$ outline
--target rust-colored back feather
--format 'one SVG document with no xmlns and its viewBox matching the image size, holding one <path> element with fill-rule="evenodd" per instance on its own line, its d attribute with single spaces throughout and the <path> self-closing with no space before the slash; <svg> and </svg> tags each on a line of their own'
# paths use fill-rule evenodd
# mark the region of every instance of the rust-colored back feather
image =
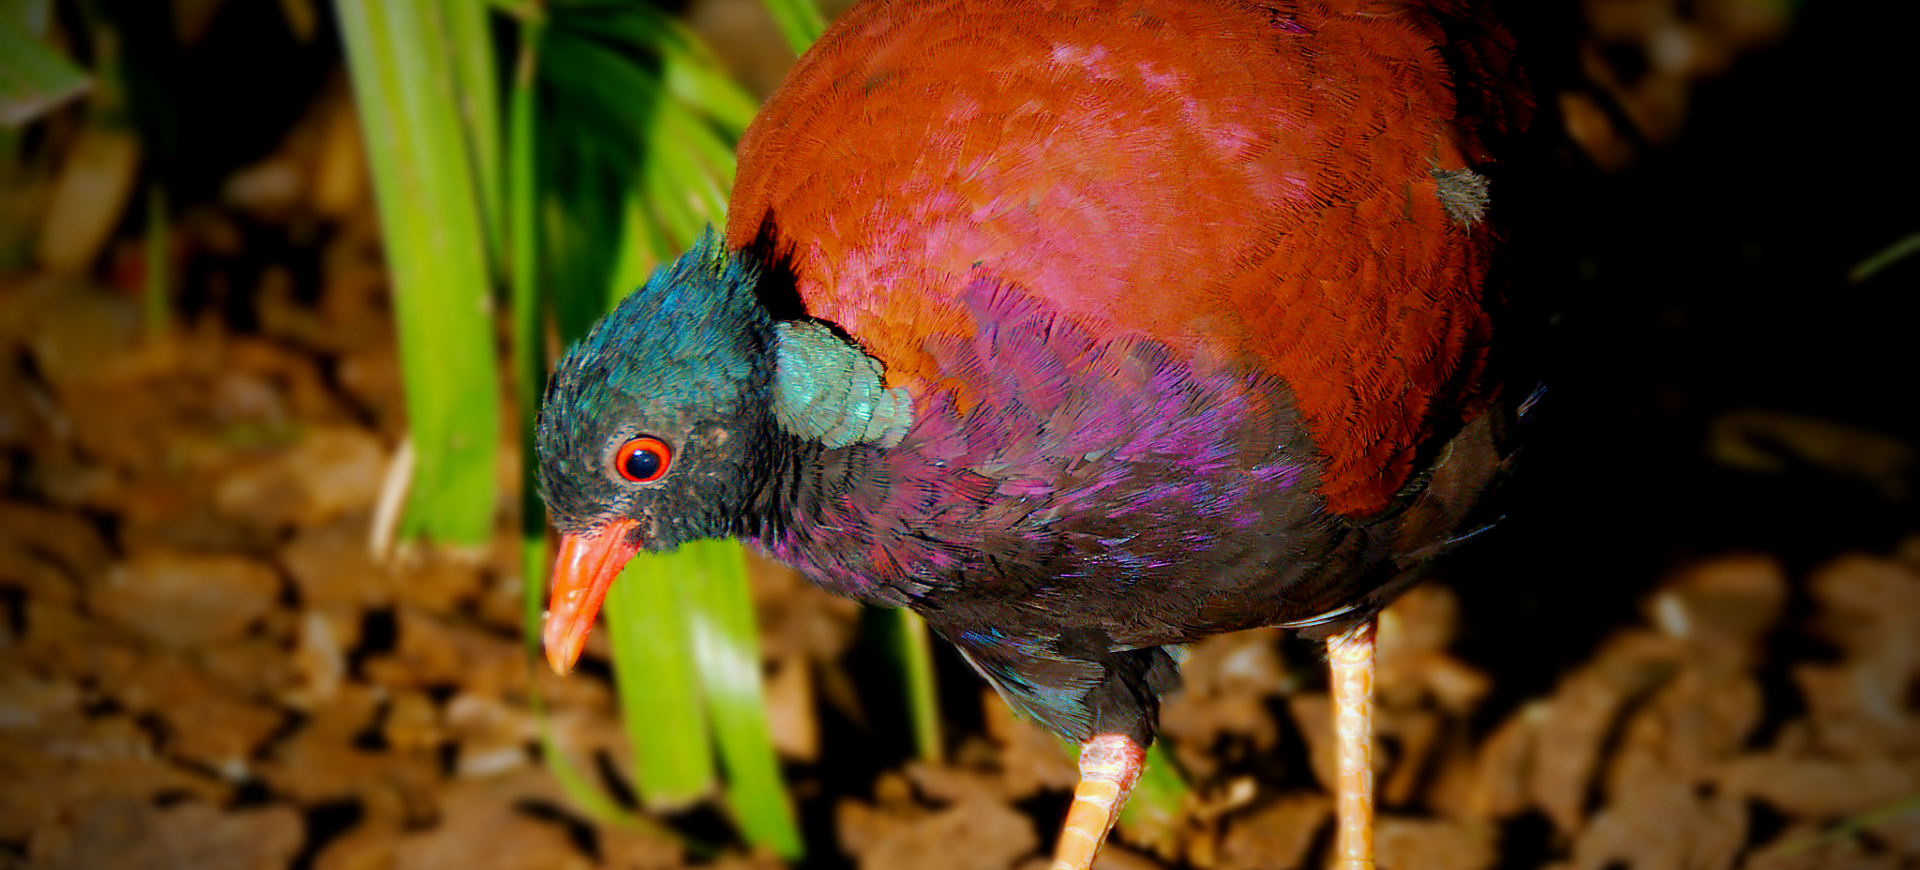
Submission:
<svg viewBox="0 0 1920 870">
<path fill-rule="evenodd" d="M 1475 14 L 1464 5 L 1375 2 L 1263 3 L 1232 0 L 866 0 L 841 17 L 791 75 L 743 139 L 727 241 L 738 248 L 761 241 L 792 270 L 808 314 L 838 324 L 888 367 L 888 382 L 918 390 L 951 387 L 922 345 L 926 336 L 973 329 L 956 295 L 980 275 L 1022 286 L 1098 335 L 1145 334 L 1200 358 L 1249 364 L 1286 381 L 1327 464 L 1323 487 L 1329 511 L 1356 517 L 1381 511 L 1407 479 L 1422 441 L 1480 406 L 1479 376 L 1491 327 L 1483 289 L 1492 231 L 1443 207 L 1440 172 L 1468 170 L 1485 160 L 1474 125 L 1460 121 L 1441 12 Z M 1466 75 L 1500 76 L 1512 53 L 1503 33 L 1484 23 L 1460 54 Z M 1526 111 L 1517 87 L 1488 79 L 1467 83 L 1471 108 L 1505 127 Z"/>
</svg>

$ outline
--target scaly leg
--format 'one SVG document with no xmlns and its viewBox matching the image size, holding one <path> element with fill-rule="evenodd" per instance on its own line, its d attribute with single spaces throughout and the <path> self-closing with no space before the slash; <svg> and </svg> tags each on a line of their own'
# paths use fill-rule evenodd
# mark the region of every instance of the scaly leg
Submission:
<svg viewBox="0 0 1920 870">
<path fill-rule="evenodd" d="M 1081 779 L 1077 787 L 1057 845 L 1052 870 L 1090 870 L 1106 835 L 1116 820 L 1144 766 L 1145 749 L 1125 735 L 1104 734 L 1095 736 L 1082 745 L 1079 762 Z"/>
<path fill-rule="evenodd" d="M 1331 674 L 1337 766 L 1336 811 L 1337 833 L 1334 867 L 1338 870 L 1374 870 L 1373 834 L 1372 700 L 1375 671 L 1374 648 L 1376 621 L 1370 619 L 1327 640 Z"/>
</svg>

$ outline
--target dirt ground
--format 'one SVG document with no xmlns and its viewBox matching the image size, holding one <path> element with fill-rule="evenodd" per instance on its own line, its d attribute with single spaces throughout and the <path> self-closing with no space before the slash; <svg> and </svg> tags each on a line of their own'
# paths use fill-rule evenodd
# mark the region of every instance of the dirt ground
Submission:
<svg viewBox="0 0 1920 870">
<path fill-rule="evenodd" d="M 1530 158 L 1552 179 L 1514 235 L 1518 306 L 1548 324 L 1540 358 L 1548 403 L 1502 527 L 1388 611 L 1381 627 L 1379 864 L 1384 870 L 1920 868 L 1920 527 L 1910 306 L 1920 273 L 1912 257 L 1870 276 L 1847 270 L 1914 231 L 1915 180 L 1898 133 L 1903 24 L 1825 7 L 1595 0 L 1567 19 L 1560 53 L 1542 50 L 1549 122 L 1569 131 Z M 558 749 L 625 801 L 627 754 L 600 645 L 573 678 L 530 665 L 519 632 L 523 577 L 508 538 L 519 471 L 502 455 L 501 544 L 485 552 L 370 555 L 375 506 L 404 428 L 385 274 L 346 91 L 320 52 L 288 75 L 297 104 L 219 160 L 202 197 L 181 197 L 171 258 L 181 289 L 164 336 L 142 330 L 140 239 L 116 233 L 93 270 L 26 269 L 0 278 L 0 841 L 0 867 L 354 870 L 761 867 L 711 805 L 659 816 L 657 829 L 602 825 L 571 804 L 543 764 L 530 697 L 537 686 Z M 945 763 L 914 761 L 889 680 L 868 654 L 860 611 L 769 564 L 752 565 L 779 747 L 817 869 L 1039 870 L 1075 773 L 1057 743 L 1009 714 L 950 652 L 938 659 L 949 738 Z M 1327 698 L 1319 650 L 1276 632 L 1249 632 L 1198 645 L 1185 665 L 1186 687 L 1163 711 L 1163 737 L 1194 790 L 1178 815 L 1122 829 L 1104 869 L 1282 870 L 1323 865 L 1331 838 Z M 733 45 L 726 7 L 706 2 L 692 18 Z"/>
</svg>

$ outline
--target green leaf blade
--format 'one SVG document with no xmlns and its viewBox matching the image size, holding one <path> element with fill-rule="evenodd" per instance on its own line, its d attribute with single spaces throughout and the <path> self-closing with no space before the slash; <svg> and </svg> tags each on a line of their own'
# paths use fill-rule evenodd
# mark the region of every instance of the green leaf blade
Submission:
<svg viewBox="0 0 1920 870">
<path fill-rule="evenodd" d="M 825 31 L 825 21 L 817 6 L 810 0 L 763 0 L 776 25 L 796 55 L 802 53 Z"/>
<path fill-rule="evenodd" d="M 685 808 L 712 793 L 718 779 L 693 645 L 692 623 L 701 616 L 696 603 L 685 591 L 688 557 L 684 554 L 642 554 L 634 559 L 606 595 L 603 611 L 615 662 L 614 677 L 635 759 L 635 782 L 644 804 L 657 811 Z"/>
<path fill-rule="evenodd" d="M 93 85 L 88 75 L 59 52 L 36 37 L 13 16 L 0 16 L 0 127 L 18 128 L 87 92 Z"/>
<path fill-rule="evenodd" d="M 758 647 L 755 612 L 740 543 L 729 541 L 701 541 L 682 548 L 689 559 L 700 563 L 700 582 L 688 585 L 702 600 L 692 624 L 697 653 L 727 781 L 727 797 L 747 840 L 789 860 L 802 856 L 802 842 L 772 746 Z"/>
<path fill-rule="evenodd" d="M 502 188 L 501 125 L 499 109 L 498 65 L 489 28 L 489 9 L 485 0 L 441 0 L 441 32 L 450 54 L 459 115 L 469 151 L 486 240 L 497 258 L 502 251 Z"/>
<path fill-rule="evenodd" d="M 411 496 L 400 527 L 403 535 L 425 535 L 447 543 L 479 545 L 491 534 L 500 421 L 488 264 L 472 165 L 451 92 L 455 86 L 443 42 L 419 5 L 336 0 L 371 166 L 392 275 L 403 379 L 416 465 Z"/>
</svg>

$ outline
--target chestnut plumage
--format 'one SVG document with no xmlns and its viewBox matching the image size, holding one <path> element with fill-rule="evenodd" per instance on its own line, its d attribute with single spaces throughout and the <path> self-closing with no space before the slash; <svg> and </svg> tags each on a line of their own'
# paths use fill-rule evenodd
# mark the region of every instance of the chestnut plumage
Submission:
<svg viewBox="0 0 1920 870">
<path fill-rule="evenodd" d="M 538 443 L 544 492 L 564 540 L 547 640 L 556 668 L 570 666 L 607 585 L 630 553 L 716 536 L 740 537 L 841 595 L 916 610 L 1018 709 L 1089 748 L 1083 767 L 1117 807 L 1153 734 L 1159 698 L 1178 683 L 1173 646 L 1240 628 L 1284 624 L 1321 639 L 1360 631 L 1432 559 L 1481 527 L 1473 508 L 1508 465 L 1515 394 L 1490 377 L 1498 296 L 1485 279 L 1495 243 L 1486 138 L 1522 127 L 1529 109 L 1506 33 L 1475 4 L 1342 1 L 1315 4 L 1226 0 L 866 0 L 845 14 L 796 65 L 745 135 L 726 234 L 707 237 L 635 292 L 562 359 L 543 408 Z M 1101 826 L 1062 866 L 1085 866 L 1108 822 Z"/>
</svg>

